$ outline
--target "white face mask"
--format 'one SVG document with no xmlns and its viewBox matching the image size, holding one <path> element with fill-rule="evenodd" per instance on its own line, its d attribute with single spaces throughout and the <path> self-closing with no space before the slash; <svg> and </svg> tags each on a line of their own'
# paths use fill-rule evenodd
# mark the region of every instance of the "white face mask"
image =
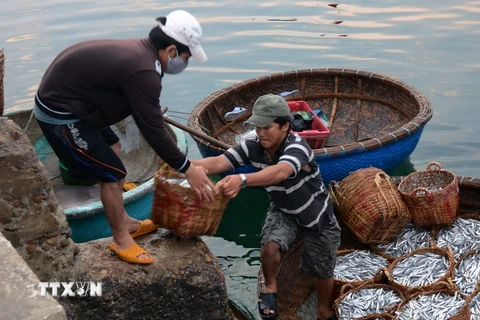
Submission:
<svg viewBox="0 0 480 320">
<path fill-rule="evenodd" d="M 184 61 L 177 53 L 177 57 L 171 59 L 169 55 L 165 70 L 165 73 L 173 74 L 177 74 L 182 72 L 188 65 L 188 60 Z"/>
</svg>

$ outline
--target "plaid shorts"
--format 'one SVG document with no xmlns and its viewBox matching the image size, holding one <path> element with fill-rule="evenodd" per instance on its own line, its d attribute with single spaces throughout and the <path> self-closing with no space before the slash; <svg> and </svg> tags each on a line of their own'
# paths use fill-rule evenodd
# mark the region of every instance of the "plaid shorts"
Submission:
<svg viewBox="0 0 480 320">
<path fill-rule="evenodd" d="M 320 231 L 316 232 L 298 225 L 294 217 L 281 211 L 272 203 L 267 213 L 266 219 L 262 228 L 261 237 L 261 245 L 263 246 L 272 241 L 278 243 L 282 251 L 287 251 L 290 246 L 298 236 L 302 236 L 303 254 L 302 252 L 301 270 L 316 277 L 323 279 L 327 279 L 333 277 L 337 251 L 340 244 L 340 227 L 333 212 L 333 208 L 324 213 L 328 215 L 324 220 Z"/>
</svg>

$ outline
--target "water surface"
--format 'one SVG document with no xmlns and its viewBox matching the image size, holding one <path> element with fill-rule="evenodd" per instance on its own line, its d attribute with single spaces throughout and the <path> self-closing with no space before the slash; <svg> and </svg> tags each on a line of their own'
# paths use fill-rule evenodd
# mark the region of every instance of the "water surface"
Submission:
<svg viewBox="0 0 480 320">
<path fill-rule="evenodd" d="M 480 176 L 480 149 L 479 126 L 480 110 L 477 106 L 480 96 L 480 63 L 478 59 L 480 26 L 480 2 L 460 0 L 454 2 L 445 0 L 411 1 L 351 1 L 330 7 L 328 2 L 310 1 L 226 1 L 112 1 L 53 0 L 47 3 L 21 0 L 3 0 L 0 15 L 0 48 L 4 48 L 6 58 L 5 71 L 5 107 L 9 110 L 31 106 L 36 89 L 43 73 L 56 54 L 69 45 L 89 39 L 137 37 L 146 37 L 157 16 L 165 15 L 172 10 L 182 8 L 194 13 L 204 28 L 204 47 L 210 60 L 202 65 L 191 60 L 189 68 L 182 75 L 165 77 L 161 103 L 170 110 L 186 113 L 177 119 L 185 124 L 187 115 L 198 102 L 212 92 L 238 81 L 280 71 L 319 67 L 358 69 L 389 75 L 413 85 L 429 98 L 435 114 L 425 129 L 419 144 L 410 159 L 416 170 L 422 170 L 430 161 L 438 161 L 447 169 L 459 175 Z M 266 201 L 264 194 L 253 192 L 244 192 L 230 204 L 217 236 L 205 239 L 222 264 L 232 301 L 254 320 L 256 316 L 255 286 L 259 252 L 256 238 L 262 222 Z M 193 140 L 189 139 L 190 157 L 200 157 Z"/>
</svg>

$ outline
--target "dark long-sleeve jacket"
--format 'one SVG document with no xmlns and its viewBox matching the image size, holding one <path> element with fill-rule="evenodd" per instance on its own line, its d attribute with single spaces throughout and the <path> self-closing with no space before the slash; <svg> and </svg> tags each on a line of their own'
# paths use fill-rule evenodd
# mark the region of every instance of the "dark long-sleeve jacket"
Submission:
<svg viewBox="0 0 480 320">
<path fill-rule="evenodd" d="M 57 56 L 48 68 L 41 81 L 37 94 L 38 98 L 44 105 L 53 110 L 62 113 L 69 113 L 98 127 L 106 127 L 132 115 L 144 137 L 159 156 L 174 168 L 181 170 L 186 167 L 187 159 L 178 148 L 165 127 L 159 100 L 162 87 L 162 72 L 158 56 L 158 51 L 148 39 L 127 39 L 123 40 L 95 40 L 79 43 L 66 49 Z"/>
</svg>

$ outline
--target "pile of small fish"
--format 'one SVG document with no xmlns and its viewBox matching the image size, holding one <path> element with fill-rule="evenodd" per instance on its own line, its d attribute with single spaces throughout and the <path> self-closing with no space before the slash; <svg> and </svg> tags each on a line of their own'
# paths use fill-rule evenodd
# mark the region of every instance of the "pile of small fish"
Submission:
<svg viewBox="0 0 480 320">
<path fill-rule="evenodd" d="M 480 320 L 480 294 L 476 294 L 471 300 L 469 305 L 471 316 L 470 320 Z"/>
<path fill-rule="evenodd" d="M 430 247 L 431 237 L 431 232 L 420 228 L 416 228 L 413 223 L 408 223 L 404 228 L 397 236 L 394 240 L 387 244 L 382 244 L 376 245 L 380 250 L 386 254 L 395 258 L 397 258 L 401 256 L 409 253 L 417 249 Z"/>
<path fill-rule="evenodd" d="M 442 248 L 451 247 L 457 260 L 463 255 L 469 251 L 479 248 L 480 240 L 480 221 L 473 219 L 469 219 L 457 218 L 451 227 L 445 227 L 440 230 L 437 240 L 437 245 Z"/>
<path fill-rule="evenodd" d="M 388 266 L 388 260 L 372 252 L 361 250 L 356 250 L 346 254 L 337 256 L 336 265 L 334 271 L 334 278 L 344 281 L 356 281 L 372 279 L 379 269 L 383 268 Z"/>
<path fill-rule="evenodd" d="M 465 303 L 464 299 L 460 294 L 456 293 L 453 295 L 449 295 L 442 293 L 434 293 L 436 294 L 423 295 L 416 299 L 410 300 L 401 311 L 397 312 L 399 320 L 422 319 L 446 320 L 455 315 Z"/>
<path fill-rule="evenodd" d="M 406 286 L 423 286 L 431 284 L 443 277 L 447 272 L 449 268 L 449 261 L 445 256 L 429 252 L 424 253 L 426 254 L 415 254 L 404 259 L 397 263 L 393 269 L 392 274 L 393 280 Z"/>
<path fill-rule="evenodd" d="M 365 288 L 357 291 L 348 293 L 337 306 L 338 313 L 341 319 L 353 319 L 367 316 L 375 314 L 379 314 L 390 311 L 389 309 L 393 306 L 401 303 L 401 298 L 397 295 L 395 291 L 382 288 Z"/>
<path fill-rule="evenodd" d="M 418 191 L 417 191 L 419 195 L 425 195 L 427 191 L 428 192 L 433 193 L 439 191 L 443 189 L 442 186 L 429 186 L 425 188 L 426 192 L 422 190 Z"/>
<path fill-rule="evenodd" d="M 454 281 L 457 285 L 462 293 L 469 295 L 476 289 L 477 283 L 480 279 L 480 253 L 476 253 L 465 257 L 457 267 L 454 272 Z"/>
</svg>

